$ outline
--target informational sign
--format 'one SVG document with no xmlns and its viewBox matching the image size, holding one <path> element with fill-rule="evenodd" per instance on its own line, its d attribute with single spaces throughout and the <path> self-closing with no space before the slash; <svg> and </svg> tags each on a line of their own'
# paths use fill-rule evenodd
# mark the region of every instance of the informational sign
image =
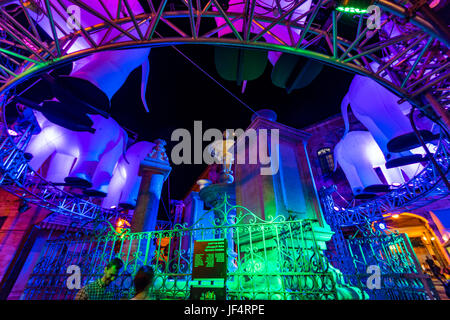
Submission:
<svg viewBox="0 0 450 320">
<path fill-rule="evenodd" d="M 199 240 L 194 242 L 194 249 L 193 264 L 192 279 L 216 279 L 220 278 L 224 279 L 226 277 L 227 265 L 227 243 L 226 239 L 213 239 L 211 240 Z"/>
</svg>

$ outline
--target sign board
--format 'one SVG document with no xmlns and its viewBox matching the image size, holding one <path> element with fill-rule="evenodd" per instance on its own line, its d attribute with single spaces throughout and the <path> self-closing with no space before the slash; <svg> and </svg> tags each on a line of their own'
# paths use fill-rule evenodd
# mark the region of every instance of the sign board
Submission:
<svg viewBox="0 0 450 320">
<path fill-rule="evenodd" d="M 198 240 L 194 242 L 194 253 L 193 260 L 192 279 L 216 279 L 220 278 L 223 279 L 226 277 L 227 269 L 227 243 L 226 239 L 213 239 L 211 240 Z"/>
</svg>

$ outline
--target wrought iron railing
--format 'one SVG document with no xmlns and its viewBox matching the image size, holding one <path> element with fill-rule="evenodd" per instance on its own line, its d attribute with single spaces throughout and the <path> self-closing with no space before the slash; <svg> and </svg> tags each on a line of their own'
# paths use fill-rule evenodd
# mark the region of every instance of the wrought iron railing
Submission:
<svg viewBox="0 0 450 320">
<path fill-rule="evenodd" d="M 335 216 L 334 202 L 328 193 L 322 188 L 321 195 L 326 219 L 335 233 L 332 238 L 334 250 L 326 253 L 331 263 L 343 272 L 345 280 L 351 285 L 359 288 L 368 294 L 371 300 L 427 300 L 440 298 L 429 276 L 423 273 L 408 236 L 404 234 L 384 232 L 373 227 L 373 220 L 364 214 L 358 215 L 358 222 L 350 226 L 352 233 L 344 235 L 344 226 L 340 217 Z M 371 288 L 368 284 L 373 274 L 370 268 L 376 268 L 379 276 L 379 286 Z"/>
<path fill-rule="evenodd" d="M 383 218 L 384 215 L 413 210 L 424 206 L 449 196 L 450 192 L 443 181 L 441 176 L 435 166 L 430 162 L 423 170 L 414 177 L 402 185 L 385 194 L 361 203 L 353 203 L 344 207 L 338 204 L 333 197 L 336 188 L 324 188 L 320 191 L 322 202 L 326 209 L 325 211 L 330 224 L 342 226 L 353 226 L 367 223 L 367 221 L 376 221 Z M 450 178 L 450 141 L 445 133 L 441 133 L 440 139 L 436 151 L 433 155 L 442 172 L 446 175 L 447 179 Z"/>
<path fill-rule="evenodd" d="M 381 299 L 398 300 L 420 300 L 439 299 L 439 296 L 430 282 L 428 276 L 423 273 L 408 238 L 406 234 L 380 234 L 362 238 L 348 239 L 347 243 L 353 263 L 354 269 L 352 274 L 347 274 L 346 277 L 352 285 L 362 288 L 366 288 L 366 292 L 370 295 L 371 299 L 377 300 Z M 369 266 L 375 266 L 379 268 L 380 274 L 380 279 L 379 288 L 368 289 L 368 282 L 373 273 L 367 272 Z"/>
<path fill-rule="evenodd" d="M 124 269 L 113 285 L 124 299 L 133 297 L 132 279 L 142 265 L 151 265 L 156 272 L 152 292 L 157 299 L 189 299 L 192 281 L 193 255 L 194 241 L 201 240 L 226 238 L 228 243 L 227 254 L 226 299 L 337 299 L 335 276 L 316 239 L 314 230 L 315 222 L 310 220 L 286 220 L 282 216 L 270 221 L 264 221 L 243 207 L 222 205 L 224 216 L 216 208 L 209 211 L 196 223 L 189 227 L 177 225 L 171 230 L 131 233 L 127 230 L 121 233 L 96 227 L 86 228 L 75 234 L 65 234 L 62 238 L 48 241 L 37 264 L 34 269 L 22 298 L 27 299 L 73 299 L 77 291 L 69 289 L 66 284 L 68 277 L 67 268 L 72 265 L 80 266 L 83 285 L 101 276 L 107 262 L 114 257 L 120 257 L 124 262 Z"/>
</svg>

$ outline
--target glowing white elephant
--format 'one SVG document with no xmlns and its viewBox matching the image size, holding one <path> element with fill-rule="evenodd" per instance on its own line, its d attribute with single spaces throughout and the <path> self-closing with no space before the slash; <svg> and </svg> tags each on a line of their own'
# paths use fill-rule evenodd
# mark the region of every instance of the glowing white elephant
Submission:
<svg viewBox="0 0 450 320">
<path fill-rule="evenodd" d="M 107 119 L 98 115 L 91 115 L 94 125 L 95 133 L 71 131 L 47 121 L 39 112 L 34 111 L 37 120 L 41 127 L 41 132 L 32 137 L 25 151 L 34 157 L 30 160 L 30 165 L 34 170 L 38 170 L 49 157 L 51 157 L 47 177 L 49 181 L 60 183 L 64 180 L 82 186 L 88 187 L 94 182 L 98 186 L 101 180 L 108 180 L 105 176 L 111 177 L 115 165 L 126 148 L 127 134 L 112 118 Z M 101 160 L 101 166 L 98 165 Z M 75 165 L 73 163 L 76 158 Z M 93 181 L 93 177 L 97 179 Z M 104 186 L 102 190 L 106 190 Z"/>
<path fill-rule="evenodd" d="M 133 70 L 142 65 L 141 99 L 147 112 L 148 110 L 145 95 L 147 86 L 149 71 L 149 58 L 150 48 L 144 48 L 142 49 L 134 49 L 99 52 L 88 57 L 80 59 L 79 63 L 74 66 L 69 78 L 60 78 L 63 80 L 74 80 L 70 78 L 82 79 L 87 81 L 98 88 L 97 95 L 104 95 L 107 99 L 106 103 L 102 103 L 99 107 L 104 109 L 109 107 L 110 100 L 126 81 L 129 75 Z M 78 83 L 73 83 L 74 88 Z M 89 101 L 91 97 L 85 97 Z M 88 95 L 91 93 L 87 92 L 84 94 Z M 76 94 L 83 94 L 81 91 Z M 80 91 L 80 88 L 75 89 Z"/>
<path fill-rule="evenodd" d="M 373 80 L 364 76 L 356 75 L 352 81 L 348 91 L 341 104 L 341 109 L 345 124 L 345 133 L 349 132 L 349 125 L 347 111 L 348 106 L 350 105 L 354 115 L 372 134 L 383 152 L 384 155 L 388 157 L 387 143 L 393 138 L 413 131 L 410 123 L 408 119 L 397 105 L 399 98 Z"/>
<path fill-rule="evenodd" d="M 141 95 L 144 108 L 148 111 L 145 95 L 147 85 L 149 70 L 148 56 L 151 48 L 142 48 L 123 51 L 116 51 L 100 52 L 74 62 L 71 77 L 86 80 L 98 89 L 86 92 L 86 87 L 79 88 L 79 82 L 73 81 L 68 86 L 75 90 L 73 95 L 104 110 L 109 106 L 109 102 L 112 97 L 119 89 L 133 70 L 142 65 L 142 76 Z M 104 23 L 103 20 L 82 7 L 78 6 L 67 0 L 50 0 L 52 11 L 52 16 L 55 23 L 55 30 L 57 37 L 61 38 L 78 30 L 80 25 L 86 28 Z M 107 42 L 114 39 L 115 42 L 128 39 L 128 36 L 122 36 L 120 31 L 115 28 L 106 28 L 88 35 L 90 40 L 84 37 L 79 37 L 66 52 L 70 53 L 93 47 L 92 41 L 97 45 L 101 42 Z M 87 4 L 92 10 L 105 17 L 112 16 L 119 18 L 125 18 L 129 16 L 128 9 L 118 0 L 103 0 L 101 1 L 91 1 Z M 52 38 L 54 38 L 52 26 L 48 17 L 42 9 L 35 7 L 31 1 L 24 4 L 30 17 Z M 143 14 L 144 10 L 138 0 L 128 0 L 127 2 L 134 15 Z M 133 21 L 120 25 L 124 31 L 134 27 Z M 128 33 L 136 38 L 140 37 L 137 30 L 133 29 Z M 141 30 L 146 30 L 150 22 L 146 21 L 140 25 Z M 91 102 L 102 101 L 101 105 L 95 105 Z M 70 78 L 65 78 L 63 84 L 67 84 Z M 64 99 L 56 93 L 59 100 Z M 99 97 L 90 99 L 94 95 Z M 117 10 L 120 4 L 121 11 Z"/>
<path fill-rule="evenodd" d="M 398 97 L 373 80 L 364 76 L 356 75 L 352 81 L 350 87 L 341 104 L 341 109 L 345 125 L 345 135 L 349 130 L 349 125 L 347 109 L 350 104 L 354 115 L 370 132 L 388 161 L 402 156 L 413 155 L 408 151 L 400 153 L 389 153 L 387 146 L 389 141 L 399 136 L 412 133 L 413 130 L 409 120 L 397 103 Z M 401 167 L 409 177 L 412 177 L 423 167 L 420 164 L 416 165 L 412 165 Z M 417 153 L 423 153 L 419 149 Z"/>
<path fill-rule="evenodd" d="M 382 184 L 381 180 L 378 176 L 375 170 L 376 166 L 380 168 L 386 180 L 389 184 L 398 183 L 405 183 L 399 168 L 386 169 L 384 156 L 377 143 L 374 139 L 370 132 L 364 131 L 351 131 L 340 141 L 335 146 L 334 151 L 335 171 L 338 163 L 343 170 L 354 194 L 356 195 L 361 193 L 363 189 L 369 186 Z"/>
<path fill-rule="evenodd" d="M 151 154 L 156 144 L 150 142 L 142 141 L 131 146 L 127 151 L 125 155 L 120 158 L 114 171 L 109 187 L 109 193 L 103 201 L 102 206 L 106 208 L 116 207 L 119 206 L 127 208 L 134 208 L 136 205 L 139 189 L 142 178 L 138 176 L 141 161 Z"/>
</svg>

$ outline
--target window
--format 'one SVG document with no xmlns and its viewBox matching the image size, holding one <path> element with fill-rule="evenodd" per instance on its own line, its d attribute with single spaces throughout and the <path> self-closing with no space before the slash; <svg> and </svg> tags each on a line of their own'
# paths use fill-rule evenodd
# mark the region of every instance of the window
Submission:
<svg viewBox="0 0 450 320">
<path fill-rule="evenodd" d="M 331 174 L 333 171 L 334 166 L 334 162 L 333 155 L 330 148 L 326 147 L 319 150 L 317 153 L 319 159 L 319 163 L 321 168 L 322 174 L 323 175 L 325 176 Z"/>
</svg>

